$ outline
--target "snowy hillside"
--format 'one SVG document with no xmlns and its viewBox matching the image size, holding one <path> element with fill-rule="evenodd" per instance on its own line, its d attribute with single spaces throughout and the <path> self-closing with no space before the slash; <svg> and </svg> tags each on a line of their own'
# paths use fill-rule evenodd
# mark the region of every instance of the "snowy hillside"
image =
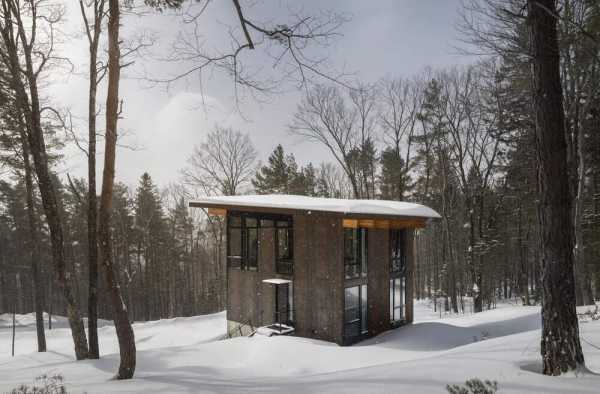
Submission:
<svg viewBox="0 0 600 394">
<path fill-rule="evenodd" d="M 0 315 L 0 392 L 4 392 L 20 383 L 31 383 L 35 377 L 44 373 L 63 373 L 70 392 L 105 393 L 109 392 L 180 393 L 275 393 L 281 392 L 376 393 L 381 392 L 444 393 L 446 383 L 461 383 L 472 377 L 498 380 L 499 393 L 598 393 L 600 377 L 590 372 L 576 377 L 551 378 L 540 375 L 539 338 L 539 308 L 506 305 L 494 310 L 474 315 L 440 318 L 423 303 L 416 303 L 417 321 L 414 325 L 389 332 L 352 347 L 343 347 L 320 341 L 289 337 L 261 337 L 218 340 L 225 334 L 225 314 L 173 319 L 134 325 L 139 353 L 136 377 L 133 381 L 110 381 L 118 362 L 117 347 L 113 328 L 105 323 L 100 330 L 101 360 L 74 362 L 70 332 L 65 328 L 58 328 L 48 332 L 49 353 L 35 354 L 35 332 L 31 316 L 19 316 L 16 347 L 17 357 L 10 358 L 10 315 Z M 590 370 L 600 371 L 600 320 L 581 323 L 581 331 L 586 362 Z M 56 325 L 64 327 L 64 320 Z"/>
</svg>

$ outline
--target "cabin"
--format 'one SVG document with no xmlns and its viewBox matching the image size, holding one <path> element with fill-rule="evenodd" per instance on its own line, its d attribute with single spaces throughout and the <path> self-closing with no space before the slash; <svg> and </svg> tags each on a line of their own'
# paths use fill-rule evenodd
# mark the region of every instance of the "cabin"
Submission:
<svg viewBox="0 0 600 394">
<path fill-rule="evenodd" d="M 205 208 L 210 215 L 223 216 L 226 225 L 227 291 L 227 316 L 229 332 L 247 335 L 252 332 L 292 335 L 329 341 L 342 345 L 349 345 L 369 337 L 413 321 L 413 275 L 415 260 L 415 231 L 426 226 L 428 221 L 440 217 L 435 211 L 422 205 L 404 202 L 377 200 L 348 200 L 289 195 L 246 195 L 209 197 L 190 202 L 190 207 Z"/>
</svg>

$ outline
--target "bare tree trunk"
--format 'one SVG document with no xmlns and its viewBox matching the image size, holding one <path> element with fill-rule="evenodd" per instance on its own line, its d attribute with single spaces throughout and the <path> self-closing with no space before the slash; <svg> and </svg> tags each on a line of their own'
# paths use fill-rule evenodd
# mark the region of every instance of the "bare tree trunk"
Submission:
<svg viewBox="0 0 600 394">
<path fill-rule="evenodd" d="M 16 98 L 16 102 L 22 113 L 26 123 L 28 143 L 32 155 L 45 214 L 50 232 L 50 237 L 53 261 L 57 278 L 57 284 L 61 289 L 67 305 L 67 313 L 74 343 L 77 360 L 85 359 L 88 355 L 87 341 L 83 323 L 80 314 L 77 298 L 67 271 L 66 266 L 63 229 L 63 225 L 58 204 L 58 197 L 52 179 L 44 138 L 44 131 L 41 122 L 41 109 L 39 99 L 37 80 L 38 75 L 34 70 L 32 51 L 34 50 L 33 43 L 27 36 L 19 5 L 11 0 L 2 0 L 3 17 L 1 33 L 11 78 L 11 82 Z M 21 65 L 19 59 L 20 55 L 24 58 L 25 68 L 24 76 L 27 81 L 27 85 L 23 82 Z"/>
<path fill-rule="evenodd" d="M 129 321 L 127 309 L 124 303 L 120 289 L 118 276 L 114 266 L 111 231 L 111 216 L 114 181 L 117 134 L 117 125 L 119 113 L 120 50 L 119 45 L 120 13 L 119 0 L 109 0 L 108 41 L 108 85 L 106 105 L 106 128 L 103 177 L 102 190 L 100 198 L 99 225 L 98 235 L 100 250 L 100 256 L 104 269 L 107 287 L 113 306 L 113 317 L 120 350 L 120 364 L 116 379 L 129 379 L 133 377 L 136 365 L 136 349 L 133 329 Z"/>
<path fill-rule="evenodd" d="M 541 352 L 543 360 L 543 373 L 547 375 L 557 375 L 584 367 L 584 359 L 580 344 L 575 303 L 575 288 L 573 266 L 573 254 L 574 240 L 567 160 L 567 152 L 561 84 L 559 70 L 559 57 L 555 0 L 528 0 L 528 7 L 531 47 L 533 58 L 533 98 L 535 111 L 538 164 L 538 176 L 541 195 L 539 214 L 542 239 L 542 329 Z"/>
<path fill-rule="evenodd" d="M 527 263 L 526 257 L 524 253 L 523 236 L 522 221 L 522 205 L 519 201 L 518 212 L 518 245 L 519 261 L 518 280 L 519 288 L 523 305 L 530 305 L 529 294 L 528 276 Z"/>
<path fill-rule="evenodd" d="M 85 8 L 82 0 L 79 1 L 80 7 L 88 38 L 90 55 L 89 64 L 88 118 L 88 210 L 87 214 L 88 220 L 87 226 L 88 236 L 88 264 L 89 268 L 88 304 L 89 358 L 99 359 L 99 350 L 97 326 L 98 312 L 98 258 L 97 213 L 96 176 L 96 106 L 98 79 L 97 55 L 100 35 L 102 28 L 102 21 L 104 14 L 104 0 L 95 0 L 93 4 L 94 10 L 94 18 L 93 29 L 90 29 L 90 25 L 85 12 Z"/>
<path fill-rule="evenodd" d="M 27 144 L 25 125 L 20 120 L 20 134 L 25 175 L 26 197 L 27 214 L 29 226 L 30 250 L 32 278 L 35 316 L 38 348 L 38 352 L 46 352 L 46 341 L 43 316 L 44 302 L 44 287 L 43 282 L 40 277 L 39 266 L 40 255 L 39 250 L 39 242 L 37 221 L 35 215 L 34 192 L 34 188 L 30 158 L 29 148 Z M 20 113 L 19 118 L 21 119 Z"/>
<path fill-rule="evenodd" d="M 586 305 L 593 304 L 593 298 L 591 286 L 591 276 L 584 257 L 584 243 L 582 219 L 583 217 L 584 193 L 586 166 L 584 150 L 583 151 L 584 135 L 583 128 L 580 124 L 577 129 L 577 157 L 578 161 L 577 172 L 577 188 L 575 200 L 574 219 L 575 238 L 574 259 L 575 269 L 576 299 L 577 305 Z"/>
</svg>

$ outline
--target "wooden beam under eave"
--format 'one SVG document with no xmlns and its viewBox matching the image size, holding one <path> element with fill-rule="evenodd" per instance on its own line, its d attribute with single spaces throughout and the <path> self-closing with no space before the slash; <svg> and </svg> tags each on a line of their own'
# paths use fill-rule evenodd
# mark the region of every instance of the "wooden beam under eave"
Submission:
<svg viewBox="0 0 600 394">
<path fill-rule="evenodd" d="M 358 222 L 358 220 L 354 219 L 343 219 L 343 228 L 357 228 L 359 227 Z"/>
<path fill-rule="evenodd" d="M 227 210 L 226 209 L 216 208 L 208 208 L 208 215 L 213 216 L 226 216 L 227 212 Z"/>
<path fill-rule="evenodd" d="M 343 228 L 358 228 L 391 229 L 423 228 L 425 227 L 426 221 L 425 219 L 395 219 L 391 220 L 381 219 L 343 219 Z"/>
<path fill-rule="evenodd" d="M 397 219 L 398 220 L 390 220 L 390 228 L 393 229 L 397 229 L 418 228 L 425 228 L 426 224 L 426 220 L 424 219 L 401 220 Z"/>
</svg>

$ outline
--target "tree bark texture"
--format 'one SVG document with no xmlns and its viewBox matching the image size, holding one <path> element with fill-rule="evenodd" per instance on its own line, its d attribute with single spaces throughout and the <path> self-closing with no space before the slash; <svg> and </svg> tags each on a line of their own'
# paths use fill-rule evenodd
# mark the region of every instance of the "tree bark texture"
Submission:
<svg viewBox="0 0 600 394">
<path fill-rule="evenodd" d="M 25 125 L 20 122 L 20 134 L 25 175 L 26 197 L 27 215 L 28 219 L 30 246 L 30 252 L 32 275 L 32 279 L 36 325 L 38 352 L 46 352 L 46 342 L 43 317 L 44 303 L 44 284 L 40 277 L 39 264 L 40 259 L 38 229 L 35 210 L 34 197 L 34 187 L 30 157 L 26 134 Z"/>
<path fill-rule="evenodd" d="M 580 343 L 575 303 L 574 262 L 574 239 L 572 217 L 572 202 L 570 194 L 562 92 L 559 70 L 559 53 L 558 48 L 556 7 L 555 0 L 528 0 L 528 7 L 531 51 L 533 56 L 533 100 L 535 113 L 538 171 L 538 179 L 541 196 L 539 208 L 542 248 L 542 326 L 541 353 L 543 360 L 543 373 L 547 375 L 558 375 L 584 366 L 584 359 Z"/>
<path fill-rule="evenodd" d="M 108 39 L 108 85 L 106 105 L 106 127 L 104 161 L 102 190 L 100 198 L 99 224 L 98 235 L 100 255 L 105 275 L 107 288 L 113 307 L 113 317 L 120 350 L 120 364 L 116 379 L 129 379 L 133 377 L 136 365 L 136 349 L 133 329 L 129 321 L 127 309 L 122 296 L 118 277 L 114 265 L 111 231 L 111 214 L 114 183 L 117 130 L 119 111 L 120 54 L 119 41 L 120 19 L 120 9 L 119 0 L 109 0 Z"/>
<path fill-rule="evenodd" d="M 41 121 L 41 109 L 37 81 L 37 75 L 34 69 L 32 53 L 34 49 L 26 34 L 20 8 L 12 0 L 3 0 L 2 5 L 4 12 L 2 35 L 10 70 L 12 87 L 15 92 L 17 104 L 21 110 L 26 123 L 28 143 L 33 160 L 44 210 L 50 232 L 52 255 L 58 285 L 62 292 L 67 305 L 67 315 L 74 342 L 76 358 L 79 360 L 87 358 L 88 354 L 87 340 L 76 296 L 69 273 L 67 272 L 64 245 L 63 225 L 58 204 L 58 196 L 52 180 L 44 138 L 44 131 Z M 22 78 L 20 55 L 24 59 L 26 85 Z M 19 49 L 19 43 L 29 43 Z"/>
</svg>

